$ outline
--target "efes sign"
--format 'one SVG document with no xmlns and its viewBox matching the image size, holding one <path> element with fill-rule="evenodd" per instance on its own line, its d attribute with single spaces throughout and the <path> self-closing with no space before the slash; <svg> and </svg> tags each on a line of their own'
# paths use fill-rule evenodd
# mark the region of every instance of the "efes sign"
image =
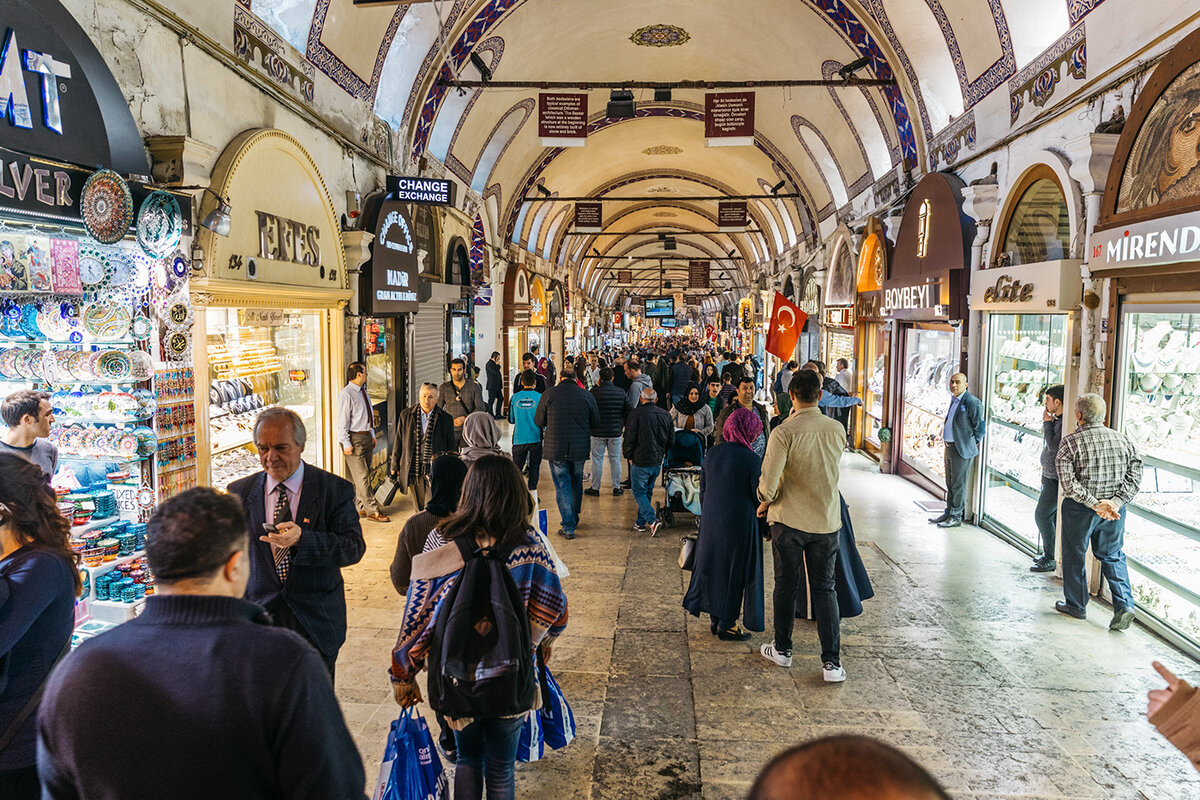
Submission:
<svg viewBox="0 0 1200 800">
<path fill-rule="evenodd" d="M 1089 266 L 1092 270 L 1137 267 L 1184 262 L 1200 261 L 1200 211 L 1131 224 L 1092 233 L 1091 257 Z"/>
<path fill-rule="evenodd" d="M 418 288 L 418 253 L 413 229 L 412 206 L 390 198 L 380 206 L 378 227 L 372 249 L 369 290 L 363 297 L 366 312 L 373 315 L 396 314 L 416 311 L 419 305 Z"/>
</svg>

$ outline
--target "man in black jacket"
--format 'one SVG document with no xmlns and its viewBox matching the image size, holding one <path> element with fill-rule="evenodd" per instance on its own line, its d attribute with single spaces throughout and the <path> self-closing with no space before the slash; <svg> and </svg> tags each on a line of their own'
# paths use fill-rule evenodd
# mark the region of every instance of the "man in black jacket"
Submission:
<svg viewBox="0 0 1200 800">
<path fill-rule="evenodd" d="M 502 418 L 503 397 L 502 392 L 502 378 L 500 366 L 500 352 L 494 351 L 485 366 L 486 377 L 487 405 L 494 418 L 498 419 Z"/>
<path fill-rule="evenodd" d="M 763 405 L 754 400 L 755 386 L 753 379 L 743 376 L 738 379 L 737 392 L 727 405 L 723 407 L 716 419 L 714 430 L 714 439 L 718 442 L 725 441 L 723 435 L 723 426 L 728 417 L 739 407 L 754 411 L 758 414 L 763 423 L 764 433 L 770 433 L 769 416 L 767 410 Z"/>
<path fill-rule="evenodd" d="M 535 391 L 541 394 L 545 392 L 547 387 L 546 380 L 544 376 L 536 371 L 537 359 L 532 353 L 526 352 L 522 357 L 522 368 L 513 377 L 510 397 L 518 392 L 522 391 L 521 380 L 521 375 L 526 371 L 533 371 L 536 377 Z"/>
<path fill-rule="evenodd" d="M 295 632 L 271 625 L 264 609 L 243 599 L 259 538 L 248 539 L 242 506 L 235 496 L 197 487 L 164 502 L 149 523 L 146 558 L 158 581 L 158 592 L 147 599 L 144 613 L 104 635 L 86 640 L 51 673 L 38 717 L 39 773 L 47 799 L 66 800 L 153 797 L 193 800 L 216 798 L 319 798 L 364 800 L 365 777 L 360 755 L 346 725 L 320 655 Z M 99 698 L 121 699 L 121 712 Z M 346 506 L 353 513 L 352 489 L 347 488 Z"/>
<path fill-rule="evenodd" d="M 574 539 L 581 509 L 583 492 L 582 480 L 583 469 L 590 452 L 590 430 L 601 422 L 595 398 L 576 383 L 574 372 L 563 369 L 559 384 L 543 393 L 534 416 L 535 424 L 544 429 L 543 456 L 549 463 L 551 475 L 555 488 L 561 524 L 558 534 L 568 539 Z"/>
<path fill-rule="evenodd" d="M 649 529 L 653 537 L 660 527 L 651 498 L 667 449 L 673 440 L 674 428 L 669 414 L 657 405 L 657 394 L 651 387 L 642 391 L 640 404 L 627 418 L 623 448 L 624 454 L 631 462 L 631 484 L 638 511 L 633 530 L 643 532 Z"/>
<path fill-rule="evenodd" d="M 420 390 L 418 404 L 401 411 L 398 417 L 395 436 L 390 452 L 389 469 L 397 485 L 406 493 L 409 487 L 413 488 L 414 501 L 418 511 L 423 511 L 430 493 L 428 475 L 433 456 L 443 452 L 457 452 L 454 428 L 450 415 L 437 405 L 439 391 L 436 384 L 424 383 Z"/>
<path fill-rule="evenodd" d="M 590 390 L 596 401 L 600 418 L 600 424 L 591 430 L 592 484 L 584 493 L 590 496 L 599 496 L 604 461 L 606 453 L 609 461 L 614 496 L 622 496 L 621 479 L 621 466 L 622 434 L 625 415 L 625 392 L 615 386 L 613 370 L 606 367 L 600 370 L 598 385 Z"/>
<path fill-rule="evenodd" d="M 265 607 L 277 624 L 300 634 L 319 651 L 333 681 L 336 657 L 346 637 L 347 623 L 344 584 L 340 569 L 358 563 L 365 553 L 365 544 L 354 502 L 354 487 L 346 480 L 301 461 L 307 433 L 300 417 L 292 410 L 277 406 L 261 412 L 254 422 L 253 437 L 264 470 L 231 483 L 227 490 L 242 499 L 246 528 L 253 538 L 249 553 L 249 579 L 245 599 Z"/>
</svg>

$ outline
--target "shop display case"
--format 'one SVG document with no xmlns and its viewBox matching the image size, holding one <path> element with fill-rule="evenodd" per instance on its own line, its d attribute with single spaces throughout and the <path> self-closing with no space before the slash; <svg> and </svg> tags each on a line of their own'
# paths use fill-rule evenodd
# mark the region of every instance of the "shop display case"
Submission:
<svg viewBox="0 0 1200 800">
<path fill-rule="evenodd" d="M 943 487 L 945 482 L 943 434 L 945 419 L 950 404 L 949 377 L 959 370 L 961 344 L 957 329 L 921 328 L 908 328 L 905 336 L 901 458 L 905 464 Z"/>
<path fill-rule="evenodd" d="M 265 310 L 209 307 L 206 312 L 210 459 L 212 485 L 220 488 L 261 468 L 253 443 L 253 421 L 264 408 L 284 406 L 298 413 L 310 434 L 305 447 L 304 458 L 311 463 L 323 464 L 322 437 L 312 435 L 322 418 L 322 381 L 327 380 L 321 369 L 318 313 L 292 310 Z"/>
<path fill-rule="evenodd" d="M 880 447 L 879 431 L 883 426 L 884 402 L 887 374 L 887 350 L 883 324 L 869 323 L 865 332 L 864 364 L 866 370 L 862 377 L 863 393 L 862 417 L 863 421 L 862 434 L 864 443 L 877 451 Z"/>
<path fill-rule="evenodd" d="M 854 337 L 853 331 L 831 330 L 827 332 L 825 355 L 824 359 L 831 375 L 836 374 L 835 364 L 839 358 L 845 358 L 854 370 L 856 360 L 855 356 Z"/>
<path fill-rule="evenodd" d="M 981 377 L 987 423 L 983 456 L 983 520 L 1018 538 L 1027 546 L 1037 547 L 1038 536 L 1034 521 L 1034 511 L 1041 488 L 1040 456 L 1043 445 L 1043 392 L 1049 386 L 1063 383 L 1067 369 L 1068 318 L 1064 315 L 990 314 L 988 318 L 986 358 Z"/>
<path fill-rule="evenodd" d="M 1136 603 L 1195 640 L 1200 640 L 1200 393 L 1200 307 L 1183 313 L 1164 310 L 1122 314 L 1119 360 L 1120 375 L 1115 394 L 1114 426 L 1131 436 L 1145 462 L 1141 490 L 1128 506 L 1125 545 Z"/>
</svg>

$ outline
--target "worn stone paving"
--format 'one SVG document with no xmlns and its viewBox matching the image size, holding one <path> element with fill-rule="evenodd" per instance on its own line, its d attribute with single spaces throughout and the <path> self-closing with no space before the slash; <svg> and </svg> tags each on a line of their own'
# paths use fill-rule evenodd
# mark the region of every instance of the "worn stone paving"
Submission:
<svg viewBox="0 0 1200 800">
<path fill-rule="evenodd" d="M 1108 632 L 1109 607 L 1093 604 L 1088 621 L 1069 620 L 1052 610 L 1062 591 L 1059 581 L 1027 572 L 1028 558 L 979 528 L 936 529 L 913 502 L 928 496 L 901 478 L 883 475 L 862 456 L 844 457 L 842 488 L 852 511 L 860 550 L 878 593 L 860 617 L 842 622 L 843 661 L 850 678 L 841 686 L 822 683 L 814 623 L 797 622 L 794 667 L 782 670 L 756 653 L 769 631 L 745 643 L 720 642 L 709 633 L 708 621 L 690 618 L 680 605 L 686 579 L 677 566 L 678 532 L 665 529 L 655 540 L 629 530 L 635 515 L 632 496 L 611 497 L 606 476 L 602 497 L 585 499 L 576 541 L 554 541 L 573 574 L 565 581 L 572 619 L 550 662 L 577 716 L 578 738 L 567 748 L 518 769 L 518 796 L 559 800 L 742 799 L 761 766 L 778 751 L 817 736 L 849 731 L 876 737 L 910 752 L 958 798 L 1200 798 L 1200 774 L 1145 721 L 1145 692 L 1161 683 L 1149 665 L 1156 657 L 1195 681 L 1196 664 L 1139 626 L 1120 635 Z M 338 693 L 373 786 L 390 721 L 398 714 L 385 673 L 404 601 L 392 590 L 387 572 L 400 526 L 411 510 L 401 499 L 389 525 L 366 523 L 367 556 L 346 574 L 351 631 L 338 663 Z M 541 500 L 556 528 L 552 483 L 543 468 Z M 766 554 L 768 629 L 770 625 L 770 547 Z"/>
</svg>

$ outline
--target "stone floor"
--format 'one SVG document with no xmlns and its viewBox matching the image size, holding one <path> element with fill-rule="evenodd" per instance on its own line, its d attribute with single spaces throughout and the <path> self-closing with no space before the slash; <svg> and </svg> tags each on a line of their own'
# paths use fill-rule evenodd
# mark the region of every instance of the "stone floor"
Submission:
<svg viewBox="0 0 1200 800">
<path fill-rule="evenodd" d="M 576 541 L 554 541 L 573 574 L 565 580 L 572 620 L 550 663 L 577 715 L 578 739 L 567 748 L 518 769 L 518 795 L 558 800 L 742 798 L 760 767 L 776 752 L 813 737 L 840 732 L 867 734 L 901 747 L 931 771 L 956 798 L 1200 798 L 1200 775 L 1144 720 L 1145 692 L 1161 683 L 1149 665 L 1156 657 L 1195 681 L 1196 664 L 1137 625 L 1121 635 L 1107 632 L 1108 608 L 1094 604 L 1088 621 L 1069 620 L 1052 610 L 1062 584 L 1027 571 L 1027 557 L 976 527 L 942 530 L 929 526 L 914 502 L 928 496 L 903 479 L 884 475 L 864 457 L 849 454 L 843 459 L 842 489 L 852 510 L 858 544 L 877 591 L 861 616 L 842 623 L 843 661 L 850 678 L 840 686 L 822 683 L 815 625 L 799 621 L 792 669 L 775 667 L 756 653 L 768 632 L 745 644 L 722 642 L 709 635 L 708 622 L 689 617 L 680 605 L 686 579 L 676 565 L 679 538 L 666 529 L 655 539 L 631 532 L 633 499 L 609 495 L 586 499 Z M 390 721 L 398 714 L 385 673 L 403 602 L 390 585 L 387 568 L 408 506 L 402 501 L 389 525 L 366 524 L 367 556 L 347 573 L 350 632 L 338 664 L 338 692 L 373 785 Z M 540 495 L 556 528 L 552 485 L 544 467 Z M 766 556 L 768 628 L 770 624 L 770 554 Z"/>
</svg>

